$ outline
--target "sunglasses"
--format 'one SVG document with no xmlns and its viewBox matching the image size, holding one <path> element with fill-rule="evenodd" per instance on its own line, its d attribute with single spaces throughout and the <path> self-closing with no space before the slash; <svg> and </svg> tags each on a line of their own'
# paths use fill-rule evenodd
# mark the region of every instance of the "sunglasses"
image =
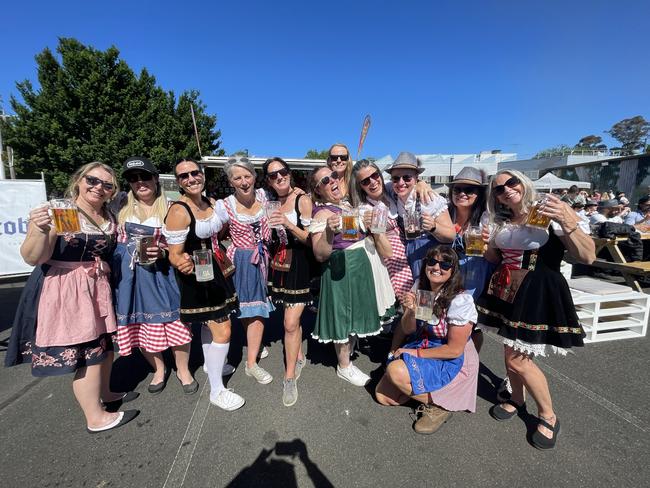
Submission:
<svg viewBox="0 0 650 488">
<path fill-rule="evenodd" d="M 178 180 L 185 180 L 189 178 L 189 176 L 191 176 L 195 178 L 202 174 L 202 171 L 197 169 L 198 170 L 194 170 L 187 172 L 180 173 L 176 176 Z"/>
<path fill-rule="evenodd" d="M 153 179 L 153 175 L 151 173 L 139 172 L 132 172 L 125 175 L 125 179 L 126 179 L 128 183 L 135 183 L 139 181 L 145 182 L 150 181 Z"/>
<path fill-rule="evenodd" d="M 380 172 L 376 171 L 369 176 L 363 179 L 359 182 L 361 186 L 368 186 L 371 182 L 371 180 L 378 181 L 380 181 L 381 177 Z"/>
<path fill-rule="evenodd" d="M 463 194 L 470 195 L 477 194 L 478 192 L 478 188 L 473 186 L 462 186 L 454 185 L 452 191 L 456 194 L 465 193 Z"/>
<path fill-rule="evenodd" d="M 493 191 L 496 196 L 502 195 L 505 191 L 506 186 L 507 187 L 512 188 L 521 183 L 518 177 L 512 176 L 512 177 L 508 179 L 505 183 L 501 185 L 497 185 L 492 188 Z"/>
<path fill-rule="evenodd" d="M 101 184 L 102 188 L 106 191 L 113 191 L 115 187 L 113 183 L 101 180 L 101 179 L 93 176 L 85 175 L 84 177 L 86 182 L 89 186 L 94 187 Z"/>
<path fill-rule="evenodd" d="M 340 178 L 337 172 L 332 172 L 331 175 L 323 177 L 318 183 L 316 187 L 329 184 L 331 180 L 337 180 Z"/>
<path fill-rule="evenodd" d="M 432 257 L 426 259 L 426 265 L 432 267 L 436 265 L 437 264 L 439 265 L 441 270 L 447 271 L 451 269 L 454 265 L 450 262 L 440 261 Z"/>
<path fill-rule="evenodd" d="M 391 181 L 396 184 L 397 182 L 398 184 L 401 179 L 405 183 L 410 183 L 415 177 L 412 175 L 406 174 L 408 175 L 395 176 L 391 176 Z"/>
<path fill-rule="evenodd" d="M 267 178 L 271 180 L 276 180 L 278 177 L 278 175 L 283 177 L 287 177 L 290 173 L 288 169 L 284 168 L 281 169 L 277 171 L 270 172 L 267 174 Z"/>
<path fill-rule="evenodd" d="M 329 160 L 332 162 L 336 161 L 339 159 L 344 162 L 347 162 L 349 158 L 349 155 L 331 155 L 330 153 L 329 158 Z"/>
</svg>

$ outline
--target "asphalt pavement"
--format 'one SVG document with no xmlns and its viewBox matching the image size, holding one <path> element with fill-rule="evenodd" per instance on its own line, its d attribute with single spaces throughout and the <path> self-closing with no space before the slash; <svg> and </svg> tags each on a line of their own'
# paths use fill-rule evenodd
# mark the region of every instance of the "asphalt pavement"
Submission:
<svg viewBox="0 0 650 488">
<path fill-rule="evenodd" d="M 140 417 L 120 429 L 92 436 L 86 433 L 83 417 L 73 397 L 70 376 L 41 379 L 32 378 L 28 365 L 0 370 L 0 486 L 5 487 L 265 487 L 359 487 L 446 486 L 634 487 L 649 486 L 650 383 L 647 378 L 650 362 L 650 341 L 647 337 L 586 345 L 566 357 L 541 358 L 538 363 L 547 376 L 562 429 L 556 450 L 544 452 L 533 449 L 528 440 L 535 423 L 535 403 L 529 399 L 529 414 L 498 424 L 487 413 L 494 400 L 494 387 L 504 374 L 502 350 L 493 336 L 487 335 L 481 355 L 477 413 L 458 413 L 438 433 L 424 437 L 411 430 L 415 418 L 410 407 L 382 407 L 374 401 L 371 392 L 382 371 L 382 360 L 389 344 L 376 338 L 354 360 L 361 370 L 372 373 L 373 383 L 366 388 L 355 387 L 336 377 L 333 347 L 305 340 L 308 362 L 298 382 L 299 396 L 296 406 L 285 408 L 281 401 L 283 358 L 280 321 L 276 319 L 266 327 L 266 340 L 271 354 L 260 363 L 274 375 L 274 382 L 260 386 L 244 374 L 241 349 L 242 331 L 236 326 L 229 359 L 238 369 L 227 383 L 246 399 L 245 407 L 228 414 L 208 402 L 209 388 L 198 343 L 194 345 L 192 360 L 200 386 L 198 394 L 185 396 L 173 374 L 164 392 L 155 397 L 146 392 L 149 372 L 141 356 L 120 357 L 114 363 L 113 391 L 134 389 L 142 395 L 124 407 L 141 409 Z M 11 319 L 20 288 L 0 288 L 0 341 L 8 339 Z M 314 317 L 305 313 L 305 336 Z M 5 348 L 0 346 L 0 360 L 4 361 Z"/>
</svg>

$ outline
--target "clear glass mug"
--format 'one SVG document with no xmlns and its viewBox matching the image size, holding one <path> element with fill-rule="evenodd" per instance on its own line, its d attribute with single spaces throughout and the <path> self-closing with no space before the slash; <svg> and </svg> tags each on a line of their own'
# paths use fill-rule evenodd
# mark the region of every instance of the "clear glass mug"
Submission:
<svg viewBox="0 0 650 488">
<path fill-rule="evenodd" d="M 49 203 L 51 213 L 57 235 L 66 235 L 78 233 L 81 231 L 77 204 L 72 199 L 52 199 Z"/>
<path fill-rule="evenodd" d="M 404 222 L 405 236 L 407 240 L 412 240 L 420 237 L 422 233 L 421 228 L 421 213 L 414 209 L 409 209 L 411 210 L 407 210 L 404 216 Z"/>
<path fill-rule="evenodd" d="M 468 256 L 483 256 L 485 249 L 485 244 L 482 237 L 482 228 L 478 226 L 471 226 L 466 229 L 464 234 L 465 248 L 465 254 Z"/>
<path fill-rule="evenodd" d="M 546 195 L 538 194 L 538 198 L 534 205 L 530 208 L 526 222 L 525 226 L 537 228 L 547 229 L 551 222 L 551 218 L 547 216 L 542 215 L 539 211 L 539 207 L 546 203 Z"/>
<path fill-rule="evenodd" d="M 209 249 L 202 249 L 193 251 L 193 259 L 195 266 L 195 273 L 197 282 L 204 282 L 214 280 L 214 273 L 212 261 L 212 251 Z"/>
<path fill-rule="evenodd" d="M 416 304 L 415 319 L 427 322 L 433 319 L 433 310 L 434 296 L 432 291 L 426 290 L 417 290 L 416 295 Z"/>
<path fill-rule="evenodd" d="M 341 222 L 341 231 L 343 240 L 351 240 L 355 241 L 359 240 L 360 236 L 358 218 L 358 208 L 352 208 L 350 209 L 344 209 L 342 213 Z"/>
<path fill-rule="evenodd" d="M 267 201 L 265 205 L 265 214 L 268 222 L 272 216 L 276 211 L 280 211 L 281 206 L 281 202 L 277 201 Z M 271 228 L 280 229 L 284 227 L 280 224 L 276 225 L 271 225 L 269 222 L 269 227 Z"/>
<path fill-rule="evenodd" d="M 386 229 L 388 213 L 388 207 L 380 201 L 372 210 L 372 216 L 370 230 L 373 233 L 385 233 Z"/>
<path fill-rule="evenodd" d="M 141 236 L 136 236 L 134 237 L 137 260 L 138 264 L 142 265 L 146 265 L 154 263 L 157 259 L 154 257 L 149 257 L 146 250 L 150 247 L 154 247 L 155 240 L 153 235 L 143 235 Z"/>
</svg>

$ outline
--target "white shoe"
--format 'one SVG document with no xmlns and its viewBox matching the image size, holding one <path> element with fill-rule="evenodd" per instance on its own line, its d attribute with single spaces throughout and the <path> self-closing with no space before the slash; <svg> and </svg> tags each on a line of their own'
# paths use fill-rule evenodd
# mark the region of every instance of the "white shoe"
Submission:
<svg viewBox="0 0 650 488">
<path fill-rule="evenodd" d="M 339 366 L 337 366 L 337 376 L 343 379 L 356 386 L 364 386 L 369 383 L 371 378 L 367 375 L 361 371 L 351 362 L 348 368 L 342 368 Z"/>
<path fill-rule="evenodd" d="M 214 405 L 224 410 L 229 411 L 233 411 L 238 409 L 242 407 L 245 403 L 244 398 L 237 394 L 231 389 L 222 389 L 219 393 L 214 399 L 210 396 L 210 402 Z"/>
<path fill-rule="evenodd" d="M 295 370 L 295 379 L 297 380 L 300 378 L 301 372 L 304 367 L 306 363 L 306 359 L 304 358 L 302 359 L 298 359 L 296 363 Z"/>
<path fill-rule="evenodd" d="M 264 359 L 268 357 L 269 356 L 269 352 L 266 346 L 264 346 L 258 355 L 258 359 Z"/>
<path fill-rule="evenodd" d="M 233 374 L 236 370 L 236 368 L 228 363 L 225 363 L 222 372 L 222 376 L 229 376 Z"/>
<path fill-rule="evenodd" d="M 245 373 L 247 376 L 255 378 L 256 381 L 261 384 L 267 384 L 273 381 L 273 376 L 257 364 L 254 364 L 251 368 L 245 367 Z"/>
</svg>

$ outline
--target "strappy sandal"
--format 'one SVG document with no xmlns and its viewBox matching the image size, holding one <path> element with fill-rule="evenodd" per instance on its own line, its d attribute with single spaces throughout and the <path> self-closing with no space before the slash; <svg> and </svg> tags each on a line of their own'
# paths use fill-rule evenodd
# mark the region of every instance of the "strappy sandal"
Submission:
<svg viewBox="0 0 650 488">
<path fill-rule="evenodd" d="M 501 404 L 497 404 L 492 406 L 489 411 L 490 415 L 497 421 L 506 421 L 511 419 L 518 414 L 520 410 L 525 410 L 525 402 L 521 405 L 516 404 L 515 402 L 510 399 L 508 399 Z M 511 412 L 502 407 L 502 404 L 507 404 L 515 407 L 515 410 Z"/>
<path fill-rule="evenodd" d="M 541 418 L 539 420 L 539 424 L 548 429 L 553 433 L 553 437 L 549 438 L 544 435 L 538 430 L 536 429 L 531 438 L 532 445 L 538 449 L 543 450 L 547 450 L 552 449 L 555 447 L 560 430 L 560 421 L 556 416 L 556 421 L 554 426 L 550 424 L 545 420 Z"/>
</svg>

